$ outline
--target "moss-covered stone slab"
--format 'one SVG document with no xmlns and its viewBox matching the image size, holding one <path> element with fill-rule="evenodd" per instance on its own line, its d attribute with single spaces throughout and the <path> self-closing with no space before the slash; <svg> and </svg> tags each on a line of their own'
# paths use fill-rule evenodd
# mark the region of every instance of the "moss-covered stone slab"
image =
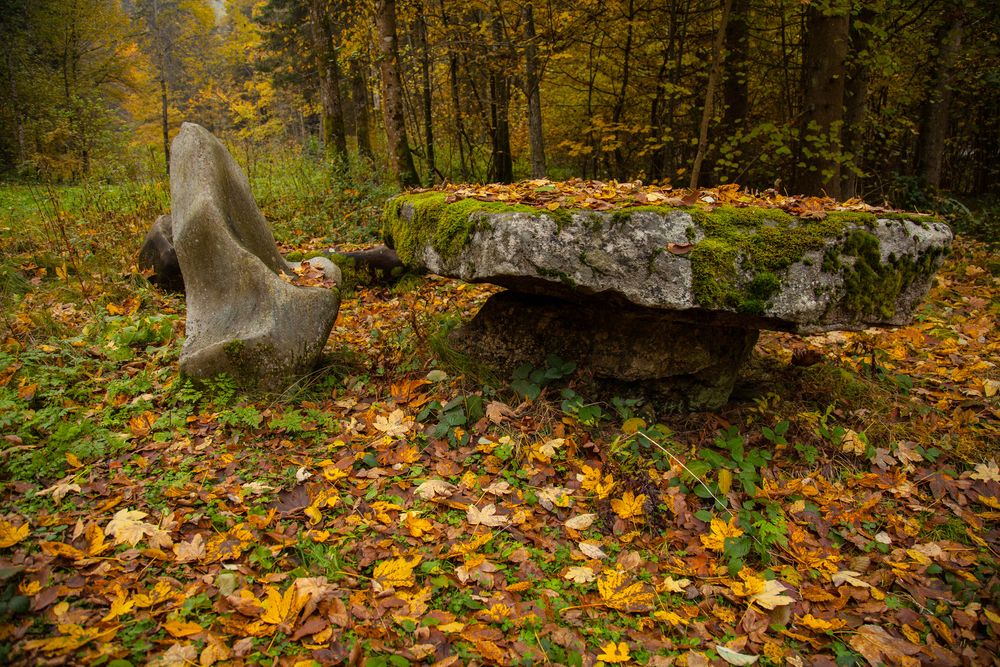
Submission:
<svg viewBox="0 0 1000 667">
<path fill-rule="evenodd" d="M 932 276 L 950 247 L 952 234 L 947 225 L 927 217 L 835 211 L 820 219 L 800 219 L 778 209 L 721 207 L 710 211 L 703 208 L 635 207 L 608 212 L 548 210 L 468 199 L 448 203 L 445 192 L 428 192 L 399 196 L 388 204 L 384 219 L 385 238 L 408 266 L 472 282 L 489 282 L 523 292 L 569 299 L 625 304 L 671 312 L 679 318 L 726 325 L 805 332 L 905 324 L 930 287 Z"/>
</svg>

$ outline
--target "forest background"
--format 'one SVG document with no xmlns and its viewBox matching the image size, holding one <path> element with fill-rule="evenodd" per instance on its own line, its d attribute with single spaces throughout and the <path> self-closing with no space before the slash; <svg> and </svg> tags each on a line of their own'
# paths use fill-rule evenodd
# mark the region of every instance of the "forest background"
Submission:
<svg viewBox="0 0 1000 667">
<path fill-rule="evenodd" d="M 295 153 L 355 160 L 359 157 L 391 165 L 401 185 L 465 181 L 504 182 L 526 177 L 578 177 L 710 185 L 737 182 L 746 187 L 885 202 L 908 208 L 962 207 L 958 200 L 937 195 L 996 196 L 1000 170 L 1000 12 L 987 0 L 926 0 L 855 2 L 844 0 L 625 0 L 453 2 L 449 0 L 4 0 L 0 18 L 3 54 L 0 105 L 0 173 L 26 178 L 117 181 L 163 177 L 169 140 L 184 119 L 199 122 L 232 144 L 251 174 L 264 155 Z"/>
</svg>

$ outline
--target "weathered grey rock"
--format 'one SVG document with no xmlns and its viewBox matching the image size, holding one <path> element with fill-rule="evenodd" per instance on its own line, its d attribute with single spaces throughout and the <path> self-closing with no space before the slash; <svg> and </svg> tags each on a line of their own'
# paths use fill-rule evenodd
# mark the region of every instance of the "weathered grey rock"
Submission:
<svg viewBox="0 0 1000 667">
<path fill-rule="evenodd" d="M 525 363 L 539 368 L 551 354 L 575 362 L 602 383 L 613 382 L 614 390 L 653 397 L 664 410 L 713 410 L 725 405 L 737 378 L 739 368 L 749 355 L 758 337 L 758 330 L 737 327 L 701 326 L 675 321 L 667 314 L 652 309 L 628 307 L 616 309 L 611 317 L 605 304 L 568 302 L 557 298 L 508 291 L 491 296 L 470 323 L 452 333 L 451 340 L 457 349 L 487 363 L 496 369 L 508 372 Z"/>
<path fill-rule="evenodd" d="M 495 204 L 463 201 L 446 205 L 440 192 L 401 197 L 390 205 L 386 220 L 387 233 L 405 263 L 439 274 L 472 282 L 488 282 L 521 291 L 575 299 L 586 297 L 669 311 L 695 319 L 798 332 L 864 328 L 876 325 L 898 325 L 907 321 L 930 287 L 932 276 L 950 245 L 952 234 L 947 225 L 933 220 L 886 218 L 852 212 L 830 213 L 825 220 L 803 220 L 774 209 L 722 209 L 709 213 L 674 209 L 564 212 L 557 214 L 534 210 L 505 211 Z"/>
<path fill-rule="evenodd" d="M 138 256 L 138 268 L 144 272 L 151 271 L 149 281 L 163 289 L 180 292 L 184 292 L 184 283 L 173 242 L 172 218 L 167 214 L 158 217 L 147 233 Z"/>
<path fill-rule="evenodd" d="M 327 258 L 322 256 L 317 256 L 305 260 L 293 262 L 289 262 L 290 267 L 294 269 L 298 268 L 303 264 L 307 264 L 316 269 L 322 272 L 325 279 L 333 282 L 335 285 L 340 286 L 343 281 L 343 277 L 341 269 L 334 262 Z"/>
<path fill-rule="evenodd" d="M 270 228 L 255 204 L 246 177 L 220 141 L 202 127 L 186 122 L 173 142 L 171 156 L 171 187 L 173 238 L 186 289 L 187 308 L 186 337 L 180 360 L 181 371 L 199 380 L 225 372 L 245 386 L 268 390 L 282 390 L 313 370 L 335 320 L 340 300 L 336 290 L 296 287 L 281 278 L 290 268 L 278 253 Z"/>
</svg>

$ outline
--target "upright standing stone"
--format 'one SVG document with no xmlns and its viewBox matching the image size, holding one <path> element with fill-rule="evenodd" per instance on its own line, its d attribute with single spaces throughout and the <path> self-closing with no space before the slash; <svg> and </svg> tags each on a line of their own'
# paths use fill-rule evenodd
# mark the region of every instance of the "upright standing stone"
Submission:
<svg viewBox="0 0 1000 667">
<path fill-rule="evenodd" d="M 281 275 L 290 273 L 290 267 L 279 254 L 270 228 L 254 202 L 248 180 L 224 146 L 210 132 L 195 124 L 185 122 L 173 143 L 171 154 L 171 191 L 173 238 L 186 289 L 187 310 L 186 337 L 180 360 L 181 371 L 194 378 L 203 379 L 225 372 L 245 387 L 267 390 L 283 390 L 313 370 L 340 308 L 338 291 L 290 285 Z"/>
</svg>

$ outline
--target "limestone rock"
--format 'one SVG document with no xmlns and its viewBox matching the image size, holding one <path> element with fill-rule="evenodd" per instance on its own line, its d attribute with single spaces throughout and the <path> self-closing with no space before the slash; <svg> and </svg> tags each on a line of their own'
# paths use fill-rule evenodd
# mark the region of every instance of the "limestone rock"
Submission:
<svg viewBox="0 0 1000 667">
<path fill-rule="evenodd" d="M 247 179 L 226 149 L 207 129 L 186 122 L 173 142 L 171 154 L 171 191 L 173 238 L 186 289 L 187 309 L 186 338 L 180 360 L 181 371 L 199 380 L 225 372 L 245 386 L 266 390 L 282 390 L 313 370 L 335 320 L 340 302 L 336 290 L 296 287 L 281 277 L 289 272 L 289 266 L 278 253 L 270 228 L 255 204 Z"/>
<path fill-rule="evenodd" d="M 138 257 L 138 268 L 143 271 L 153 271 L 149 278 L 150 282 L 163 289 L 180 292 L 184 292 L 184 283 L 173 242 L 172 217 L 168 214 L 159 216 L 149 230 L 145 238 Z"/>
<path fill-rule="evenodd" d="M 855 212 L 831 212 L 822 220 L 796 218 L 776 209 L 722 207 L 713 211 L 650 206 L 613 212 L 553 211 L 467 200 L 446 204 L 444 193 L 432 192 L 399 197 L 388 205 L 385 223 L 386 235 L 406 264 L 471 282 L 489 282 L 519 291 L 579 300 L 598 300 L 673 312 L 679 318 L 749 327 L 806 332 L 904 324 L 930 287 L 932 277 L 951 243 L 952 233 L 944 223 L 922 218 L 884 217 Z"/>
</svg>

